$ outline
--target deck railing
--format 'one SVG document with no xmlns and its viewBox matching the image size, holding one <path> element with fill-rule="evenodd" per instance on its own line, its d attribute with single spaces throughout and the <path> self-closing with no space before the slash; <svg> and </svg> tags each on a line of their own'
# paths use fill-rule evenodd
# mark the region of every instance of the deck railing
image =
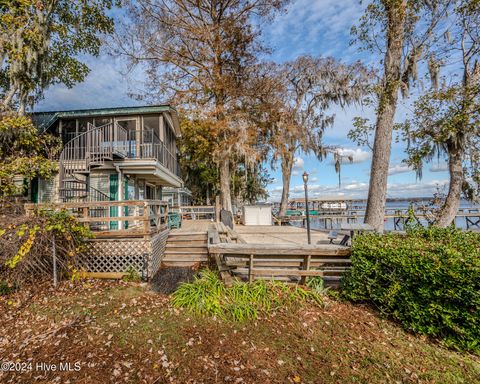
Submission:
<svg viewBox="0 0 480 384">
<path fill-rule="evenodd" d="M 152 129 L 145 129 L 143 130 L 132 130 L 128 131 L 128 136 L 126 142 L 126 148 L 127 158 L 138 159 L 152 159 L 157 161 L 169 170 L 176 175 L 178 175 L 178 167 L 176 155 L 170 151 L 168 147 L 155 133 Z"/>
<path fill-rule="evenodd" d="M 174 206 L 171 211 L 178 212 L 182 215 L 182 219 L 187 220 L 215 220 L 215 206 Z"/>
<path fill-rule="evenodd" d="M 338 286 L 344 273 L 350 268 L 351 261 L 350 259 L 351 251 L 349 247 L 333 244 L 304 245 L 300 244 L 283 244 L 243 243 L 237 238 L 233 243 L 232 238 L 233 231 L 229 229 L 218 229 L 225 226 L 212 224 L 208 231 L 208 248 L 209 254 L 216 262 L 223 280 L 227 284 L 233 284 L 232 276 L 251 282 L 256 279 L 281 280 L 304 283 L 308 277 L 320 276 L 324 282 L 325 286 Z M 226 231 L 227 235 L 222 236 L 221 231 Z"/>
<path fill-rule="evenodd" d="M 179 169 L 176 154 L 171 151 L 168 146 L 157 137 L 153 130 L 128 130 L 116 123 L 111 123 L 98 127 L 88 123 L 87 130 L 66 143 L 60 156 L 60 194 L 63 201 L 86 201 L 94 199 L 99 195 L 91 190 L 88 181 L 88 176 L 93 168 L 100 167 L 107 161 L 122 159 L 144 159 L 155 160 L 174 174 L 179 175 Z M 102 200 L 106 200 L 103 195 Z"/>
<path fill-rule="evenodd" d="M 167 229 L 168 219 L 168 203 L 163 201 L 151 200 L 130 200 L 128 201 L 105 201 L 79 202 L 52 204 L 25 204 L 26 214 L 30 214 L 37 210 L 41 209 L 54 210 L 59 210 L 63 209 L 69 211 L 79 222 L 83 223 L 91 229 L 95 233 L 96 237 L 136 237 L 149 236 Z"/>
</svg>

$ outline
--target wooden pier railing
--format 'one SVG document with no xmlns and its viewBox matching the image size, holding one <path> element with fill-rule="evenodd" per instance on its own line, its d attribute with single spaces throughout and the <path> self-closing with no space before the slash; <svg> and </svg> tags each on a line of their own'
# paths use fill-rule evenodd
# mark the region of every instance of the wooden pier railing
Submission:
<svg viewBox="0 0 480 384">
<path fill-rule="evenodd" d="M 314 214 L 310 213 L 310 219 L 323 220 L 325 223 L 325 229 L 331 229 L 339 227 L 341 223 L 352 223 L 363 222 L 365 210 L 353 210 L 348 212 L 335 214 L 331 213 Z M 461 209 L 457 212 L 455 220 L 464 220 L 465 229 L 480 229 L 480 209 L 474 208 L 475 209 L 470 208 L 468 209 Z M 409 218 L 408 212 L 404 209 L 389 208 L 386 209 L 384 218 L 387 220 L 392 220 L 394 230 L 403 231 Z M 281 225 L 286 224 L 292 221 L 304 221 L 307 217 L 304 215 L 294 215 L 296 216 L 274 217 L 274 221 L 276 225 Z M 420 212 L 415 213 L 415 217 L 420 220 L 433 219 L 432 215 Z"/>
<path fill-rule="evenodd" d="M 112 201 L 80 202 L 49 204 L 25 204 L 26 214 L 30 214 L 39 209 L 44 209 L 59 210 L 63 209 L 69 211 L 79 222 L 84 223 L 95 233 L 96 237 L 147 237 L 167 229 L 168 217 L 168 203 L 163 201 L 151 200 L 131 200 L 127 201 Z"/>
</svg>

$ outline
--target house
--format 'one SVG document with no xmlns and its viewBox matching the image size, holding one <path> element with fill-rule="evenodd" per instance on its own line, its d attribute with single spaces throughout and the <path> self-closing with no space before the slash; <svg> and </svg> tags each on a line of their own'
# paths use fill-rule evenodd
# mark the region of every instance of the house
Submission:
<svg viewBox="0 0 480 384">
<path fill-rule="evenodd" d="M 95 233 L 95 237 L 86 241 L 86 249 L 77 259 L 77 269 L 97 276 L 122 276 L 133 267 L 145 279 L 151 279 L 160 268 L 168 236 L 168 204 L 162 200 L 162 188 L 183 188 L 183 183 L 179 175 L 176 140 L 180 133 L 177 111 L 169 105 L 146 106 L 60 111 L 32 113 L 32 120 L 42 133 L 48 132 L 62 139 L 63 147 L 59 160 L 59 172 L 53 180 L 36 179 L 32 181 L 29 193 L 32 203 L 24 205 L 28 215 L 39 207 L 47 209 L 65 209 Z"/>
<path fill-rule="evenodd" d="M 32 113 L 32 119 L 41 132 L 48 132 L 61 138 L 64 146 L 59 159 L 59 172 L 54 180 L 37 179 L 32 182 L 30 197 L 33 203 L 53 202 L 58 203 L 97 201 L 156 200 L 162 199 L 162 188 L 166 187 L 179 188 L 183 186 L 179 174 L 177 155 L 176 139 L 180 134 L 178 116 L 175 109 L 168 104 L 164 105 L 76 110 Z"/>
</svg>

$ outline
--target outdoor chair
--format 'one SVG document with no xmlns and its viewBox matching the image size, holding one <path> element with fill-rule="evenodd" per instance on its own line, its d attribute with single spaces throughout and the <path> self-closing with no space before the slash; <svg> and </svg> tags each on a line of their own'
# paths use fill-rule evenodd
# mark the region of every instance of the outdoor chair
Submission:
<svg viewBox="0 0 480 384">
<path fill-rule="evenodd" d="M 330 241 L 330 244 L 333 244 L 333 240 L 336 240 L 338 236 L 338 232 L 335 230 L 331 230 L 328 235 L 327 237 Z"/>
<path fill-rule="evenodd" d="M 349 242 L 350 237 L 349 235 L 345 235 L 342 239 L 340 243 L 338 244 L 344 246 L 348 245 L 348 240 Z"/>
</svg>

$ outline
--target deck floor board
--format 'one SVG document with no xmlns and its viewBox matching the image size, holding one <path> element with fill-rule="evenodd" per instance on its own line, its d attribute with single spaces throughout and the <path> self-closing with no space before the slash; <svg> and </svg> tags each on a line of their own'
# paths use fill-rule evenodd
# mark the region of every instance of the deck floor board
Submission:
<svg viewBox="0 0 480 384">
<path fill-rule="evenodd" d="M 292 226 L 251 226 L 237 225 L 234 230 L 248 243 L 279 244 L 307 244 L 307 233 L 306 229 Z M 323 243 L 328 243 L 327 233 L 311 230 L 311 236 L 312 244 Z"/>
</svg>

